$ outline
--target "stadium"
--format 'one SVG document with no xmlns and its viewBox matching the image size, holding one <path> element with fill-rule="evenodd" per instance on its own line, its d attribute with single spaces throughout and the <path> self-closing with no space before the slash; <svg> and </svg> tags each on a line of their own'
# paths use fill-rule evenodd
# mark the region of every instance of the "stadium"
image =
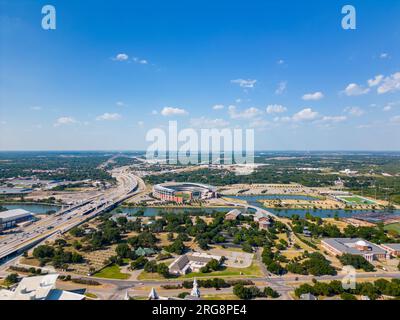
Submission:
<svg viewBox="0 0 400 320">
<path fill-rule="evenodd" d="M 186 183 L 166 183 L 155 185 L 153 188 L 153 196 L 158 199 L 166 201 L 171 201 L 179 203 L 188 202 L 195 200 L 202 200 L 209 199 L 217 197 L 216 187 L 211 186 L 202 184 L 185 182 Z"/>
</svg>

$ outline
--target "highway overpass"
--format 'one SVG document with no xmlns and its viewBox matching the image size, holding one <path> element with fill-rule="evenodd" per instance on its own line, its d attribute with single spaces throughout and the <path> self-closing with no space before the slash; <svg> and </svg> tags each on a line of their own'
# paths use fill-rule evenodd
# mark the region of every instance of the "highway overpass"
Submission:
<svg viewBox="0 0 400 320">
<path fill-rule="evenodd" d="M 64 233 L 104 212 L 112 210 L 118 205 L 135 194 L 141 192 L 144 184 L 142 180 L 131 173 L 127 167 L 122 167 L 112 171 L 113 176 L 117 179 L 117 186 L 98 195 L 85 200 L 81 203 L 73 207 L 68 208 L 53 215 L 51 215 L 24 228 L 22 232 L 5 236 L 0 241 L 0 265 L 9 259 L 33 247 L 57 233 Z"/>
</svg>

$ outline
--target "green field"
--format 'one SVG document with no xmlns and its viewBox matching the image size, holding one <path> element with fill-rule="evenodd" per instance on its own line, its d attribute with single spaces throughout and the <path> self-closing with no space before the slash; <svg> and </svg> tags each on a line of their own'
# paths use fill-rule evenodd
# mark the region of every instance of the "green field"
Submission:
<svg viewBox="0 0 400 320">
<path fill-rule="evenodd" d="M 93 275 L 95 277 L 111 279 L 115 279 L 124 280 L 128 279 L 130 276 L 130 275 L 125 273 L 121 273 L 120 268 L 120 267 L 116 265 L 113 265 L 106 267 L 101 270 Z"/>
<path fill-rule="evenodd" d="M 369 205 L 371 204 L 375 204 L 375 202 L 365 198 L 358 196 L 339 196 L 341 197 L 337 197 L 342 200 L 348 204 L 360 205 L 365 204 Z"/>
<path fill-rule="evenodd" d="M 392 223 L 394 224 L 389 224 L 384 227 L 384 229 L 388 231 L 391 230 L 396 231 L 399 235 L 400 233 L 400 223 Z"/>
</svg>

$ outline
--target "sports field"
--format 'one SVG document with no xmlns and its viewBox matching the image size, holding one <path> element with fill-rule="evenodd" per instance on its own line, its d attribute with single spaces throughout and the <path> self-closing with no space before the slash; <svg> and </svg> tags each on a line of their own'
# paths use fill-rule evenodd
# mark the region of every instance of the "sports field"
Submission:
<svg viewBox="0 0 400 320">
<path fill-rule="evenodd" d="M 337 198 L 343 201 L 347 204 L 356 205 L 365 205 L 375 204 L 375 202 L 373 201 L 360 196 L 354 196 L 356 195 L 351 196 L 341 196 Z"/>
</svg>

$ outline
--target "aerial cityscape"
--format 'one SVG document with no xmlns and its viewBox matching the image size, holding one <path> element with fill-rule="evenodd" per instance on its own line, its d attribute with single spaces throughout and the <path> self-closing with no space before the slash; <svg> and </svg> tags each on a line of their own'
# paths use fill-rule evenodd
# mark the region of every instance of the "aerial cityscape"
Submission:
<svg viewBox="0 0 400 320">
<path fill-rule="evenodd" d="M 350 7 L 338 1 L 280 1 L 220 2 L 204 1 L 203 5 L 189 1 L 158 2 L 112 1 L 53 1 L 45 6 L 39 1 L 0 1 L 1 46 L 0 65 L 0 300 L 158 300 L 235 301 L 296 300 L 400 300 L 400 55 L 399 3 L 354 1 Z"/>
</svg>

